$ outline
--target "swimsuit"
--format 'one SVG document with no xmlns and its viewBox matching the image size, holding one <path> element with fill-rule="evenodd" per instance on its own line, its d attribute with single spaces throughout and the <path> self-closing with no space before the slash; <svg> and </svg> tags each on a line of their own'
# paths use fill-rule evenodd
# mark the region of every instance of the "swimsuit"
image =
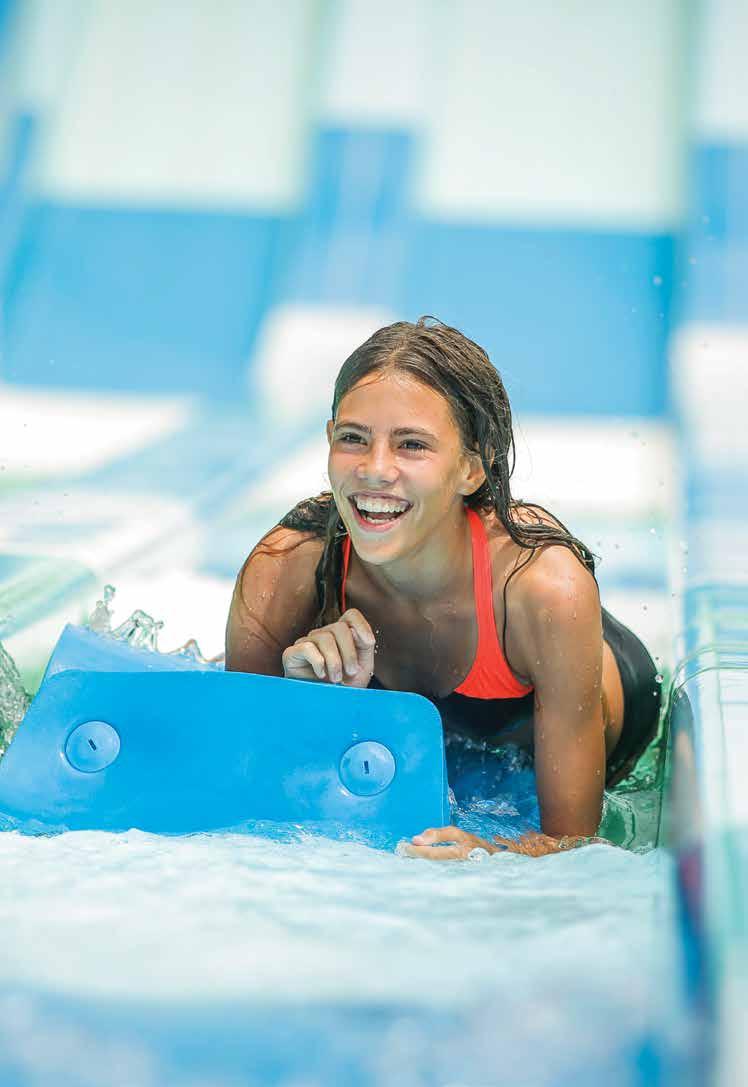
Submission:
<svg viewBox="0 0 748 1087">
<path fill-rule="evenodd" d="M 511 732 L 532 717 L 534 703 L 533 686 L 523 684 L 511 673 L 497 633 L 493 605 L 493 593 L 489 544 L 482 518 L 475 510 L 467 509 L 471 533 L 474 596 L 478 631 L 478 642 L 475 657 L 468 675 L 452 693 L 442 698 L 429 697 L 439 711 L 446 731 L 465 734 L 476 740 L 500 742 L 511 739 Z M 656 681 L 657 670 L 651 657 L 638 637 L 603 608 L 602 613 L 603 638 L 612 650 L 620 672 L 624 698 L 624 716 L 621 734 L 607 764 L 606 777 L 608 781 L 624 769 L 630 769 L 656 733 L 659 716 L 661 687 Z M 342 549 L 341 610 L 346 610 L 345 590 L 351 549 L 350 537 L 345 536 Z M 369 686 L 382 689 L 382 684 L 373 676 Z"/>
</svg>

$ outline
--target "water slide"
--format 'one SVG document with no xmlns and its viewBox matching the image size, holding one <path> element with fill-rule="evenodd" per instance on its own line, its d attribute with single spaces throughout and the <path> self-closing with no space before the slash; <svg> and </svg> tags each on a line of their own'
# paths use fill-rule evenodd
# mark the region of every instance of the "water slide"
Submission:
<svg viewBox="0 0 748 1087">
<path fill-rule="evenodd" d="M 154 7 L 148 36 L 171 47 L 150 53 L 131 18 L 71 2 L 7 6 L 4 48 L 23 40 L 25 53 L 5 91 L 8 158 L 3 202 L 2 523 L 0 530 L 0 639 L 32 694 L 65 622 L 82 622 L 111 581 L 121 622 L 139 607 L 166 621 L 159 643 L 169 650 L 196 636 L 206 656 L 219 652 L 233 576 L 252 542 L 296 499 L 325 485 L 323 424 L 331 378 L 345 351 L 394 314 L 437 311 L 510 360 L 507 378 L 520 421 L 519 486 L 559 510 L 603 557 L 599 577 L 606 605 L 643 635 L 660 660 L 671 703 L 657 741 L 632 779 L 606 799 L 604 831 L 618 845 L 540 861 L 505 856 L 438 873 L 356 840 L 314 838 L 295 825 L 169 838 L 141 830 L 1 836 L 11 878 L 0 901 L 7 951 L 0 981 L 3 1083 L 281 1082 L 610 1084 L 739 1084 L 748 1065 L 741 1020 L 746 982 L 743 773 L 747 694 L 745 431 L 740 415 L 741 361 L 745 354 L 746 118 L 730 88 L 741 83 L 739 5 L 706 4 L 693 34 L 699 50 L 698 111 L 689 136 L 688 214 L 680 233 L 663 225 L 673 210 L 650 179 L 660 169 L 663 131 L 643 130 L 634 93 L 625 98 L 618 139 L 633 127 L 641 176 L 589 173 L 557 150 L 555 206 L 519 172 L 524 141 L 492 105 L 490 120 L 516 141 L 502 161 L 461 167 L 474 135 L 464 121 L 472 79 L 497 94 L 477 43 L 491 31 L 491 13 L 432 26 L 426 50 L 421 5 L 397 5 L 398 41 L 380 40 L 365 5 L 294 4 L 282 16 L 236 4 L 229 35 L 195 5 Z M 615 31 L 622 74 L 636 62 L 639 78 L 673 63 L 668 44 L 676 20 L 663 9 L 652 24 L 589 18 L 589 51 Z M 216 72 L 194 62 L 195 38 L 235 76 L 216 117 L 195 109 L 191 133 L 178 124 L 183 97 L 158 93 L 165 75 L 197 107 Z M 539 86 L 516 56 L 527 30 L 519 13 L 500 29 L 530 118 Z M 510 832 L 519 798 L 504 778 L 486 809 L 461 814 Z M 577 150 L 599 122 L 561 94 L 552 104 Z M 310 87 L 310 52 L 327 76 L 311 122 L 300 110 Z M 357 54 L 362 38 L 386 57 L 381 85 L 361 85 L 372 56 Z M 547 299 L 542 326 L 525 335 L 539 299 Z M 200 171 L 192 148 L 196 138 L 215 168 Z M 544 5 L 550 40 L 566 32 Z M 442 139 L 418 143 L 437 115 Z M 260 97 L 270 105 L 254 113 L 236 105 Z M 599 358 L 597 382 L 578 360 Z M 473 127 L 489 123 L 472 99 Z M 563 344 L 556 371 L 545 360 Z M 417 217 L 408 204 L 417 177 Z M 557 76 L 569 82 L 559 49 Z"/>
</svg>

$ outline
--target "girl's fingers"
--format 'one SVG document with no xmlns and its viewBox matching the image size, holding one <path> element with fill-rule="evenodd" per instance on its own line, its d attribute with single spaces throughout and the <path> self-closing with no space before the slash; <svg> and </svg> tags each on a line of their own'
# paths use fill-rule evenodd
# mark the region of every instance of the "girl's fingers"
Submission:
<svg viewBox="0 0 748 1087">
<path fill-rule="evenodd" d="M 337 641 L 337 645 L 345 672 L 349 676 L 355 676 L 359 671 L 360 665 L 358 653 L 354 641 L 353 629 L 345 622 L 340 621 L 331 628 Z"/>
<path fill-rule="evenodd" d="M 358 644 L 363 649 L 373 649 L 376 641 L 374 633 L 370 625 L 359 609 L 352 608 L 345 611 L 341 618 L 351 629 Z"/>
<path fill-rule="evenodd" d="M 316 676 L 320 679 L 324 679 L 326 674 L 324 658 L 315 644 L 309 640 L 296 643 L 284 651 L 282 659 L 285 674 L 295 669 L 302 668 L 306 665 L 310 666 Z"/>
<path fill-rule="evenodd" d="M 331 682 L 338 683 L 343 679 L 343 666 L 336 638 L 329 629 L 325 628 L 321 630 L 312 632 L 309 637 L 315 644 L 324 658 L 327 675 Z"/>
<path fill-rule="evenodd" d="M 452 860 L 465 860 L 470 850 L 465 844 L 435 847 L 426 845 L 420 846 L 411 844 L 407 844 L 403 849 L 404 854 L 410 857 L 439 861 Z"/>
<path fill-rule="evenodd" d="M 314 630 L 285 650 L 282 656 L 284 674 L 293 678 L 309 678 L 309 668 L 313 671 L 315 677 L 336 684 L 344 682 L 351 686 L 367 686 L 374 669 L 375 636 L 367 620 L 357 609 L 348 609 L 336 623 Z"/>
<path fill-rule="evenodd" d="M 449 843 L 462 842 L 466 840 L 470 836 L 463 830 L 454 826 L 448 826 L 439 828 L 429 828 L 415 836 L 411 839 L 414 845 L 423 846 L 428 846 L 445 842 Z"/>
</svg>

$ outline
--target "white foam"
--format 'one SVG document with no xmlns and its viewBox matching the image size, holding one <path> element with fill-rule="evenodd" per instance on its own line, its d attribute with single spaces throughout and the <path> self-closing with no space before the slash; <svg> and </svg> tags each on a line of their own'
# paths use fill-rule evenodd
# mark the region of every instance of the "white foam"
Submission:
<svg viewBox="0 0 748 1087">
<path fill-rule="evenodd" d="M 389 1001 L 453 1007 L 508 988 L 516 1000 L 538 999 L 553 974 L 560 987 L 571 983 L 616 1000 L 609 979 L 633 986 L 632 1009 L 644 998 L 653 902 L 663 891 L 668 861 L 662 855 L 639 856 L 602 846 L 542 859 L 497 854 L 484 864 L 430 864 L 347 844 L 311 838 L 285 844 L 251 836 L 223 835 L 167 838 L 131 831 L 122 835 L 83 831 L 47 839 L 0 834 L 0 857 L 9 876 L 0 887 L 0 926 L 4 943 L 0 983 L 26 983 L 91 997 L 109 995 L 182 1002 L 219 999 Z"/>
</svg>

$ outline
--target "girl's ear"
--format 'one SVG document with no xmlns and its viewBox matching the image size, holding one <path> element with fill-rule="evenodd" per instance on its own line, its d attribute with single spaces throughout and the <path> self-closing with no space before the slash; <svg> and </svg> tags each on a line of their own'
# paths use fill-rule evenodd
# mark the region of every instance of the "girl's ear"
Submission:
<svg viewBox="0 0 748 1087">
<path fill-rule="evenodd" d="M 485 471 L 478 451 L 464 454 L 465 462 L 465 466 L 463 476 L 463 483 L 459 488 L 459 492 L 467 497 L 479 489 L 485 480 Z"/>
<path fill-rule="evenodd" d="M 330 419 L 326 425 L 326 430 L 328 445 L 331 445 L 332 441 L 332 436 L 334 425 L 334 420 Z"/>
</svg>

